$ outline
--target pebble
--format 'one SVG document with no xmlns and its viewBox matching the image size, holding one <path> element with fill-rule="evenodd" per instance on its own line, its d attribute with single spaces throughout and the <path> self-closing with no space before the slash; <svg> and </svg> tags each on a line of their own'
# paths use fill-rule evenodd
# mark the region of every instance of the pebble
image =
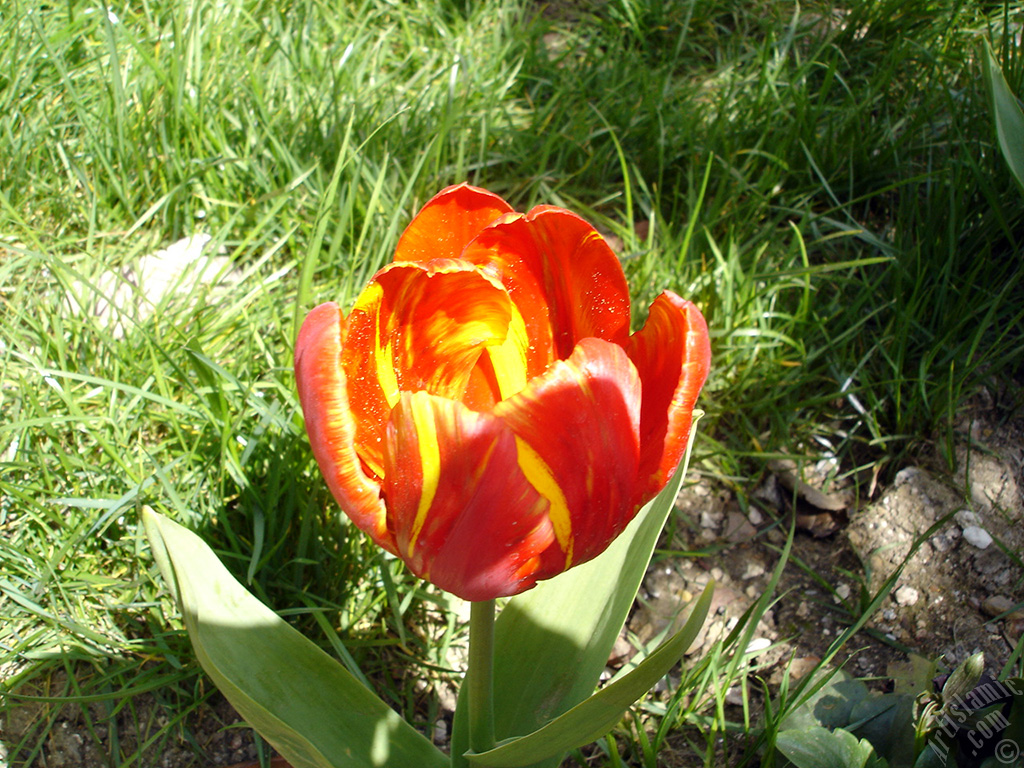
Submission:
<svg viewBox="0 0 1024 768">
<path fill-rule="evenodd" d="M 916 604 L 920 597 L 919 591 L 915 588 L 909 585 L 903 585 L 896 590 L 894 597 L 897 604 L 903 606 L 912 606 Z"/>
<path fill-rule="evenodd" d="M 992 595 L 984 600 L 981 607 L 985 614 L 992 617 L 1008 612 L 1015 606 L 1015 602 L 1009 598 L 1003 595 Z"/>
<path fill-rule="evenodd" d="M 944 553 L 953 547 L 956 539 L 960 536 L 959 529 L 952 527 L 947 530 L 936 534 L 929 540 L 931 545 L 937 552 Z"/>
<path fill-rule="evenodd" d="M 906 467 L 898 472 L 894 479 L 894 486 L 898 487 L 915 481 L 922 473 L 921 469 L 914 467 Z"/>
<path fill-rule="evenodd" d="M 980 520 L 975 512 L 969 509 L 964 508 L 956 512 L 954 516 L 955 520 L 959 523 L 961 527 L 976 526 L 980 525 Z"/>
<path fill-rule="evenodd" d="M 790 665 L 789 669 L 789 673 L 791 680 L 799 680 L 815 669 L 820 663 L 820 658 L 811 654 L 810 656 L 802 657 L 794 659 Z"/>
<path fill-rule="evenodd" d="M 841 583 L 836 587 L 835 592 L 836 596 L 840 599 L 845 601 L 849 598 L 851 593 L 851 589 L 849 585 L 845 583 Z"/>
<path fill-rule="evenodd" d="M 759 638 L 753 638 L 746 648 L 746 654 L 751 655 L 756 655 L 768 649 L 771 645 L 771 641 L 766 638 Z"/>
<path fill-rule="evenodd" d="M 746 565 L 742 578 L 744 580 L 748 580 L 760 577 L 765 574 L 765 568 L 763 564 L 755 561 L 749 561 Z"/>
<path fill-rule="evenodd" d="M 963 536 L 966 541 L 978 549 L 984 550 L 992 544 L 993 540 L 990 534 L 981 527 L 974 525 L 968 525 L 963 528 Z"/>
<path fill-rule="evenodd" d="M 717 512 L 703 511 L 700 516 L 700 523 L 703 529 L 717 529 L 725 516 L 722 512 Z"/>
<path fill-rule="evenodd" d="M 757 530 L 749 521 L 746 516 L 738 512 L 729 512 L 725 527 L 725 533 L 726 537 L 730 542 L 737 543 L 743 542 L 753 538 L 757 534 Z"/>
</svg>

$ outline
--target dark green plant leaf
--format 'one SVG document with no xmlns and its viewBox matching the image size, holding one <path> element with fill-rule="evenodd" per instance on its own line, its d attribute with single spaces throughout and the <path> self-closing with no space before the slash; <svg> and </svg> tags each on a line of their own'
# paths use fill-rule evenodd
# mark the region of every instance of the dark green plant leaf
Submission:
<svg viewBox="0 0 1024 768">
<path fill-rule="evenodd" d="M 656 684 L 677 662 L 696 637 L 703 624 L 710 606 L 714 588 L 713 581 L 706 588 L 694 606 L 684 627 L 626 675 L 607 686 L 578 705 L 530 735 L 510 740 L 485 753 L 467 756 L 470 764 L 495 768 L 516 768 L 560 756 L 569 750 L 596 740 L 612 729 L 621 719 L 626 710 Z"/>
<path fill-rule="evenodd" d="M 283 621 L 234 579 L 206 544 L 192 532 L 145 507 L 141 515 L 158 565 L 178 600 L 199 663 L 236 710 L 296 768 L 377 768 L 384 766 L 403 768 L 444 768 L 449 759 L 326 653 Z"/>
<path fill-rule="evenodd" d="M 876 755 L 872 746 L 867 740 L 861 740 L 846 730 L 839 728 L 832 731 L 820 726 L 811 726 L 810 728 L 784 731 L 778 734 L 776 744 L 779 751 L 798 768 L 880 768 L 887 763 Z"/>
<path fill-rule="evenodd" d="M 817 677 L 831 676 L 795 710 L 787 716 L 781 725 L 780 730 L 796 730 L 820 726 L 827 728 L 846 727 L 853 721 L 851 716 L 855 706 L 871 694 L 864 683 L 852 677 L 843 670 L 834 670 L 822 669 L 817 673 Z M 808 688 L 812 689 L 818 684 L 815 680 Z"/>
<path fill-rule="evenodd" d="M 1020 747 L 1021 754 L 1024 754 L 1024 678 L 1011 678 L 1002 683 L 1012 694 L 1013 698 L 1008 717 L 1008 724 L 1003 734 L 1003 738 L 1009 740 Z"/>
<path fill-rule="evenodd" d="M 1024 112 L 1008 85 L 989 45 L 986 40 L 984 56 L 984 74 L 1000 149 L 1020 187 L 1024 190 Z"/>
<path fill-rule="evenodd" d="M 915 759 L 914 696 L 893 693 L 872 695 L 856 703 L 850 713 L 851 723 L 847 728 L 860 738 L 868 740 L 879 755 L 883 757 L 893 766 L 912 766 Z"/>
<path fill-rule="evenodd" d="M 948 745 L 929 742 L 918 756 L 914 764 L 914 768 L 945 768 L 947 765 L 946 758 L 949 754 L 948 749 Z"/>
</svg>

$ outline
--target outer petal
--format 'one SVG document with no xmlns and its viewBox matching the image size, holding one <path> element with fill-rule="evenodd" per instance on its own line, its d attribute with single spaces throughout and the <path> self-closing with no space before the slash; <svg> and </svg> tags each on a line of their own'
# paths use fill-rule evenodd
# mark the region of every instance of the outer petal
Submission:
<svg viewBox="0 0 1024 768">
<path fill-rule="evenodd" d="M 629 339 L 626 349 L 640 376 L 643 388 L 640 434 L 641 438 L 640 475 L 641 496 L 638 503 L 643 503 L 652 497 L 668 482 L 685 451 L 692 421 L 692 410 L 709 371 L 710 361 L 710 346 L 706 321 L 696 306 L 669 291 L 664 291 L 652 304 L 648 319 L 643 328 Z"/>
<path fill-rule="evenodd" d="M 393 553 L 397 552 L 395 541 L 386 524 L 386 514 L 379 481 L 365 472 L 355 449 L 356 423 L 350 406 L 347 381 L 341 366 L 341 340 L 345 325 L 338 306 L 327 302 L 315 308 L 304 321 L 297 340 L 294 360 L 298 392 L 313 453 L 335 499 L 350 518 L 378 544 Z"/>
<path fill-rule="evenodd" d="M 406 228 L 397 245 L 394 261 L 425 261 L 437 258 L 456 258 L 470 241 L 482 230 L 501 215 L 512 211 L 511 206 L 498 196 L 488 191 L 465 184 L 461 184 L 444 189 L 427 202 Z"/>
<path fill-rule="evenodd" d="M 578 340 L 591 336 L 623 344 L 628 336 L 630 308 L 628 288 L 621 266 L 606 242 L 585 220 L 566 210 L 549 206 L 533 208 L 528 215 L 505 216 L 480 233 L 463 253 L 462 258 L 477 264 L 505 285 L 524 318 L 535 346 L 544 350 L 547 360 L 568 358 Z M 531 364 L 531 376 L 540 372 Z"/>
<path fill-rule="evenodd" d="M 510 430 L 491 414 L 474 412 L 457 402 L 420 392 L 403 394 L 393 412 L 388 429 L 384 487 L 399 552 L 414 573 L 467 600 L 481 600 L 516 594 L 565 567 L 548 514 L 548 501 L 537 492 L 518 467 L 516 439 Z"/>
<path fill-rule="evenodd" d="M 590 559 L 603 551 L 631 520 L 637 509 L 635 503 L 639 449 L 640 399 L 640 380 L 634 367 L 621 347 L 599 339 L 583 338 L 566 361 L 556 361 L 545 374 L 532 381 L 522 393 L 497 404 L 494 413 L 513 429 L 519 441 L 519 466 L 540 492 L 551 500 L 550 515 L 558 542 L 565 555 L 564 569 Z"/>
<path fill-rule="evenodd" d="M 471 401 L 487 409 L 494 403 L 493 379 L 474 373 L 477 361 L 487 347 L 501 345 L 506 339 L 513 313 L 511 302 L 503 287 L 485 277 L 467 263 L 454 260 L 434 260 L 426 264 L 396 263 L 382 269 L 359 297 L 349 317 L 340 361 L 351 390 L 352 410 L 357 427 L 356 444 L 360 456 L 378 476 L 383 476 L 383 438 L 390 411 L 398 402 L 401 392 L 422 390 L 455 400 L 463 399 L 472 382 Z"/>
</svg>

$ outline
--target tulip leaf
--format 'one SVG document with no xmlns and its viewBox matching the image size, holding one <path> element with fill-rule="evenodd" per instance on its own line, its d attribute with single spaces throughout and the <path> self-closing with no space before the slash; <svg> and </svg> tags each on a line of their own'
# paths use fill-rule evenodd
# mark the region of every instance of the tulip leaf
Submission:
<svg viewBox="0 0 1024 768">
<path fill-rule="evenodd" d="M 805 730 L 787 730 L 778 734 L 776 744 L 779 751 L 798 768 L 876 768 L 887 764 L 877 756 L 870 742 L 865 739 L 859 739 L 853 734 L 840 728 L 830 731 L 822 726 L 813 726 Z"/>
<path fill-rule="evenodd" d="M 1019 185 L 1024 189 L 1024 112 L 1011 90 L 987 41 L 983 59 L 985 80 L 995 123 L 997 137 L 1001 151 Z"/>
<path fill-rule="evenodd" d="M 684 477 L 701 412 L 695 411 L 687 452 L 679 468 L 662 491 L 642 509 L 628 527 L 601 555 L 511 599 L 502 610 L 495 625 L 494 706 L 495 736 L 499 741 L 529 735 L 592 695 L 612 649 L 630 611 L 654 549 Z M 452 765 L 456 768 L 468 764 L 462 756 L 468 749 L 466 697 L 459 697 L 451 743 Z M 536 768 L 558 765 L 558 756 L 535 763 Z"/>
<path fill-rule="evenodd" d="M 180 604 L 186 627 L 201 666 L 243 718 L 276 748 L 294 768 L 322 768 L 394 766 L 441 768 L 450 760 L 337 662 L 256 599 L 227 571 L 209 547 L 194 533 L 145 507 L 142 517 L 157 563 Z"/>
<path fill-rule="evenodd" d="M 713 581 L 706 588 L 694 606 L 684 627 L 660 646 L 633 670 L 530 735 L 510 740 L 487 752 L 465 755 L 470 763 L 488 768 L 515 768 L 560 756 L 569 750 L 596 740 L 612 729 L 621 719 L 625 711 L 648 691 L 671 669 L 694 640 L 703 624 L 711 604 L 714 587 Z"/>
</svg>

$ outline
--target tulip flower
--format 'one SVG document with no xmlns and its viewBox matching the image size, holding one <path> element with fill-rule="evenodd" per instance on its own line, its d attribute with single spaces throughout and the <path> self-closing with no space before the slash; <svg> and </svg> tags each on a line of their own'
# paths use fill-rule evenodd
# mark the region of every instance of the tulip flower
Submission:
<svg viewBox="0 0 1024 768">
<path fill-rule="evenodd" d="M 630 336 L 630 300 L 622 267 L 604 239 L 582 218 L 564 209 L 543 205 L 519 214 L 497 195 L 465 184 L 446 188 L 427 203 L 400 237 L 393 262 L 376 273 L 346 316 L 334 302 L 320 305 L 307 316 L 297 339 L 294 368 L 312 451 L 335 499 L 351 520 L 380 546 L 404 560 L 413 573 L 462 598 L 476 602 L 514 595 L 600 554 L 671 477 L 686 449 L 694 404 L 708 372 L 710 351 L 706 322 L 696 307 L 667 290 L 654 301 L 643 329 Z"/>
</svg>

